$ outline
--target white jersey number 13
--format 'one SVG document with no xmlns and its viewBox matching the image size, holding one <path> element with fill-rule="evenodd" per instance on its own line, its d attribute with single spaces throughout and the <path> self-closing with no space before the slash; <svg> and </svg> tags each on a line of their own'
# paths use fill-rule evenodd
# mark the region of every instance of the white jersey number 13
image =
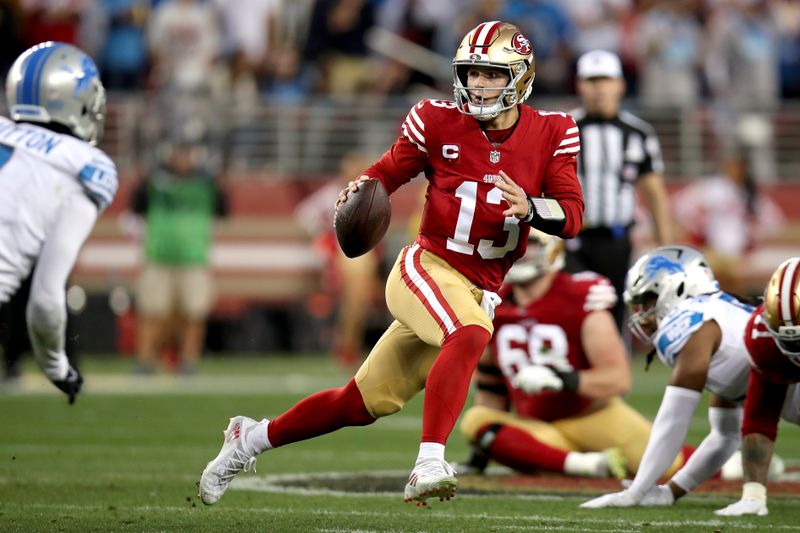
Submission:
<svg viewBox="0 0 800 533">
<path fill-rule="evenodd" d="M 477 201 L 478 182 L 463 182 L 456 190 L 456 195 L 461 201 L 456 227 L 454 236 L 447 239 L 447 249 L 468 255 L 473 255 L 475 246 L 469 242 Z M 493 240 L 481 239 L 478 243 L 478 254 L 485 259 L 495 259 L 503 257 L 507 253 L 515 249 L 518 243 L 519 235 L 519 221 L 515 216 L 505 218 L 504 229 L 508 234 L 506 242 L 503 246 L 495 246 Z M 486 195 L 486 203 L 496 205 L 502 202 L 502 191 L 494 186 Z"/>
</svg>

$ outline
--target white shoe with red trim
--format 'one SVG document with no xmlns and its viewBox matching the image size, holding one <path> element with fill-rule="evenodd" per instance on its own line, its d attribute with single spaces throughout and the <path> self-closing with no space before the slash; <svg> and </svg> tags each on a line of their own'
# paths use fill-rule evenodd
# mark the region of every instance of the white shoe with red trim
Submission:
<svg viewBox="0 0 800 533">
<path fill-rule="evenodd" d="M 244 416 L 238 416 L 230 419 L 227 429 L 223 432 L 225 439 L 219 454 L 207 465 L 202 474 L 199 484 L 199 495 L 205 504 L 210 505 L 218 501 L 227 489 L 235 476 L 241 471 L 248 472 L 251 468 L 255 473 L 256 453 L 247 444 L 247 437 L 250 432 L 265 428 L 263 423 Z"/>
<path fill-rule="evenodd" d="M 415 464 L 405 488 L 404 497 L 405 502 L 416 502 L 417 506 L 427 505 L 426 499 L 439 497 L 440 501 L 449 500 L 454 497 L 457 489 L 456 471 L 445 461 L 440 459 L 423 459 Z"/>
</svg>

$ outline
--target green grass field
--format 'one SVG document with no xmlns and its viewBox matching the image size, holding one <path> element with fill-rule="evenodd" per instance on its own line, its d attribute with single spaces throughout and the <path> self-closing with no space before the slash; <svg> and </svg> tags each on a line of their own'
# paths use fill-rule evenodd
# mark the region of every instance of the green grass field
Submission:
<svg viewBox="0 0 800 533">
<path fill-rule="evenodd" d="M 343 384 L 347 378 L 326 357 L 290 357 L 208 359 L 194 378 L 141 378 L 127 375 L 131 362 L 115 359 L 85 360 L 86 389 L 73 407 L 30 366 L 20 390 L 0 392 L 0 531 L 167 531 L 360 532 L 474 532 L 535 531 L 666 532 L 800 531 L 798 498 L 770 497 L 770 516 L 720 520 L 712 511 L 736 499 L 729 495 L 692 495 L 668 509 L 582 510 L 576 506 L 592 493 L 458 496 L 454 501 L 418 508 L 402 502 L 403 477 L 410 469 L 416 456 L 421 420 L 421 396 L 399 413 L 368 428 L 347 429 L 315 440 L 268 452 L 259 458 L 258 473 L 242 475 L 219 503 L 207 508 L 196 497 L 196 483 L 206 462 L 217 453 L 228 418 L 233 415 L 274 416 L 311 391 Z M 269 491 L 243 490 L 267 486 L 268 475 L 335 471 L 390 471 L 399 479 L 394 491 L 351 494 L 273 488 Z M 668 374 L 658 363 L 645 375 L 637 359 L 635 389 L 629 401 L 651 418 L 655 414 Z M 779 454 L 797 464 L 800 454 L 800 427 L 783 425 L 776 447 Z M 706 432 L 705 409 L 700 408 L 693 422 L 689 442 L 697 444 Z M 455 462 L 466 457 L 467 446 L 456 432 L 448 446 L 448 459 Z"/>
</svg>

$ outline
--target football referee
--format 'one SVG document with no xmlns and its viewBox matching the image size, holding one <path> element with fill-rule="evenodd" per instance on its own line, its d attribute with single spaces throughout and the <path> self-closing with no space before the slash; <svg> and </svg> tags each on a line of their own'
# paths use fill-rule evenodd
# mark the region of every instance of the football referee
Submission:
<svg viewBox="0 0 800 533">
<path fill-rule="evenodd" d="M 662 175 L 663 163 L 658 140 L 651 125 L 628 112 L 619 109 L 625 87 L 620 60 L 615 54 L 597 49 L 581 56 L 577 64 L 577 88 L 583 107 L 572 112 L 580 131 L 581 152 L 578 158 L 578 175 L 582 186 L 585 204 L 584 226 L 577 238 L 567 241 L 567 270 L 571 272 L 590 270 L 608 277 L 616 288 L 619 298 L 613 313 L 618 326 L 623 332 L 624 306 L 622 300 L 625 278 L 631 259 L 630 229 L 634 223 L 637 190 L 641 192 L 654 222 L 657 245 L 669 243 L 672 239 L 668 199 Z"/>
</svg>

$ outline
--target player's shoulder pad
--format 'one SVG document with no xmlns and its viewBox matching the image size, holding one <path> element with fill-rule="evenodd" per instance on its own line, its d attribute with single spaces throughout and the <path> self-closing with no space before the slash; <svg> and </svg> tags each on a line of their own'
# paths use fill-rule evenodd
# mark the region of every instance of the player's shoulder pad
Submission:
<svg viewBox="0 0 800 533">
<path fill-rule="evenodd" d="M 101 150 L 87 144 L 87 149 L 80 163 L 77 177 L 86 192 L 97 204 L 101 211 L 106 209 L 112 202 L 118 189 L 118 178 L 116 164 Z"/>
<path fill-rule="evenodd" d="M 618 296 L 614 287 L 610 280 L 606 277 L 592 271 L 583 271 L 569 275 L 571 281 L 570 300 L 577 302 L 583 302 L 583 308 L 585 312 L 599 311 L 612 308 L 617 302 Z"/>
<path fill-rule="evenodd" d="M 428 153 L 428 146 L 430 142 L 430 134 L 437 124 L 446 123 L 451 120 L 453 113 L 459 114 L 456 103 L 451 101 L 432 99 L 423 99 L 413 106 L 407 115 L 401 127 L 403 135 L 423 152 Z"/>
<path fill-rule="evenodd" d="M 701 328 L 704 323 L 712 318 L 705 310 L 703 303 L 694 298 L 682 302 L 662 320 L 654 339 L 654 345 L 660 358 L 669 366 L 673 366 L 676 358 L 693 334 Z"/>
<path fill-rule="evenodd" d="M 552 156 L 575 157 L 580 151 L 580 139 L 578 127 L 573 117 L 566 112 L 554 111 L 533 110 L 543 120 L 545 130 L 553 140 L 553 151 Z"/>
</svg>

